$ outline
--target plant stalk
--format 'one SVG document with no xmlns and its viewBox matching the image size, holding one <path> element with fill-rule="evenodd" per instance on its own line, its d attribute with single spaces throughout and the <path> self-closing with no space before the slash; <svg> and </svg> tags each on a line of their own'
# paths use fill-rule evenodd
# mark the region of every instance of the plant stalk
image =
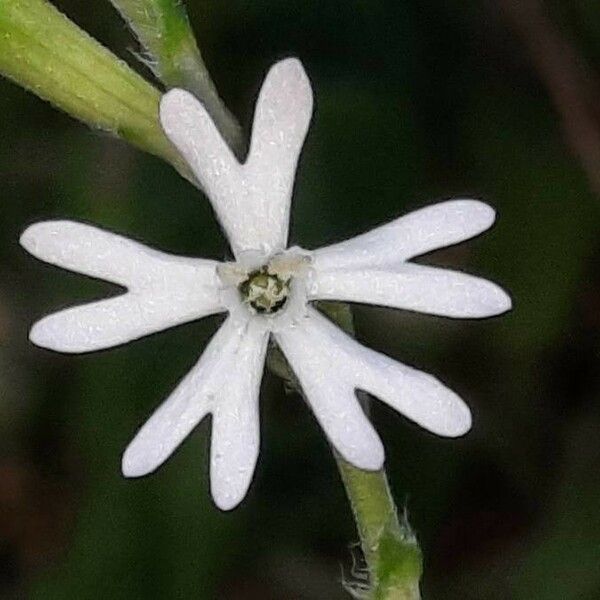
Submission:
<svg viewBox="0 0 600 600">
<path fill-rule="evenodd" d="M 400 521 L 384 470 L 369 472 L 358 469 L 345 461 L 339 454 L 335 453 L 337 463 L 355 519 L 369 575 L 369 588 L 361 594 L 355 592 L 355 595 L 371 600 L 421 600 L 419 585 L 422 572 L 422 555 L 416 538 L 405 516 Z"/>
<path fill-rule="evenodd" d="M 82 30 L 46 0 L 1 0 L 0 5 L 0 73 L 92 127 L 109 132 L 120 137 L 141 149 L 162 158 L 176 167 L 179 172 L 188 179 L 193 180 L 190 170 L 163 133 L 158 118 L 159 92 L 107 49 Z"/>
<path fill-rule="evenodd" d="M 183 2 L 176 0 L 109 0 L 122 16 L 136 36 L 147 54 L 141 58 L 167 87 L 181 87 L 195 94 L 204 105 L 224 138 L 240 158 L 244 145 L 242 128 L 226 107 L 220 97 L 204 62 L 189 22 Z"/>
</svg>

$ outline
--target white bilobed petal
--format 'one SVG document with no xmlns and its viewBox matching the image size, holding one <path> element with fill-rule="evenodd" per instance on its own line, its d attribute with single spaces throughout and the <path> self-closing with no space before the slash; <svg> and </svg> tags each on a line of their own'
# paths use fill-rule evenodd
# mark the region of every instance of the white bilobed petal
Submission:
<svg viewBox="0 0 600 600">
<path fill-rule="evenodd" d="M 165 254 L 115 234 L 84 224 L 67 221 L 50 221 L 32 225 L 22 234 L 21 243 L 31 254 L 44 261 L 74 271 L 128 287 L 130 291 L 116 297 L 67 309 L 44 318 L 34 325 L 30 334 L 31 340 L 39 346 L 65 352 L 84 352 L 110 347 L 186 322 L 224 310 L 219 297 L 215 262 Z"/>
<path fill-rule="evenodd" d="M 234 253 L 238 258 L 243 252 L 258 251 L 266 255 L 286 248 L 290 203 L 297 162 L 312 113 L 312 91 L 308 80 L 300 62 L 295 59 L 288 59 L 276 64 L 268 73 L 257 101 L 250 150 L 246 163 L 241 165 L 221 137 L 207 111 L 189 92 L 177 89 L 169 92 L 161 99 L 160 118 L 165 133 L 186 159 L 209 198 L 228 237 Z"/>
<path fill-rule="evenodd" d="M 306 399 L 333 446 L 349 462 L 360 468 L 368 470 L 377 470 L 382 467 L 384 459 L 384 450 L 379 437 L 363 411 L 355 394 L 355 381 L 348 371 L 356 365 L 347 365 L 337 346 L 323 336 L 319 321 L 314 317 L 310 317 L 298 326 L 287 329 L 275 335 L 278 344 L 285 355 L 300 383 Z"/>
<path fill-rule="evenodd" d="M 315 267 L 321 270 L 331 270 L 335 269 L 388 267 L 425 253 L 463 241 L 475 236 L 488 229 L 494 222 L 496 212 L 489 206 L 477 200 L 460 199 L 443 202 L 420 209 L 361 235 L 340 243 L 314 251 Z"/>
<path fill-rule="evenodd" d="M 403 264 L 393 269 L 352 269 L 320 272 L 315 270 L 309 289 L 309 299 L 346 301 L 378 305 L 455 318 L 476 318 L 487 317 L 505 312 L 511 308 L 511 299 L 500 287 L 489 281 L 459 272 L 413 264 Z"/>
<path fill-rule="evenodd" d="M 297 164 L 312 115 L 313 99 L 311 85 L 300 61 L 292 58 L 281 61 L 271 68 L 264 82 L 256 105 L 250 151 L 244 169 L 253 190 L 253 208 L 263 229 L 262 238 L 264 244 L 271 249 L 285 249 L 287 242 L 291 199 Z"/>
<path fill-rule="evenodd" d="M 441 436 L 456 437 L 467 432 L 471 425 L 470 411 L 463 401 L 454 393 L 432 376 L 399 363 L 386 356 L 363 347 L 313 309 L 309 309 L 309 316 L 302 324 L 277 335 L 277 340 L 299 379 L 305 393 L 316 411 L 321 402 L 325 402 L 325 410 L 331 420 L 324 423 L 324 428 L 335 421 L 333 416 L 337 412 L 341 422 L 332 432 L 325 430 L 342 455 L 360 468 L 376 468 L 382 458 L 380 446 L 372 442 L 372 434 L 365 429 L 366 417 L 357 418 L 355 410 L 348 412 L 348 404 L 357 399 L 349 397 L 348 389 L 361 389 L 375 396 L 426 429 Z"/>
<path fill-rule="evenodd" d="M 153 471 L 164 462 L 207 414 L 213 413 L 213 425 L 211 455 L 211 486 L 215 501 L 222 509 L 230 509 L 242 500 L 251 481 L 259 449 L 259 424 L 258 399 L 268 335 L 265 331 L 229 318 L 211 341 L 198 362 L 170 396 L 157 410 L 139 431 L 124 453 L 122 464 L 123 473 L 130 477 L 143 476 Z"/>
</svg>

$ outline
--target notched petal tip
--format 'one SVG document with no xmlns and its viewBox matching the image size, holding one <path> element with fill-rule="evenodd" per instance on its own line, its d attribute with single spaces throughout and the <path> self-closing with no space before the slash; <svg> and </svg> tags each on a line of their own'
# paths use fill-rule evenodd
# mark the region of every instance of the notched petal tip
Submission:
<svg viewBox="0 0 600 600">
<path fill-rule="evenodd" d="M 373 472 L 378 471 L 382 469 L 385 461 L 385 453 L 383 445 L 379 439 L 378 442 L 378 448 L 372 448 L 369 454 L 365 453 L 359 455 L 355 454 L 351 456 L 346 452 L 342 453 L 344 460 L 361 470 Z"/>
<path fill-rule="evenodd" d="M 470 410 L 466 404 L 461 401 L 462 406 L 460 408 L 455 404 L 453 414 L 448 416 L 447 420 L 437 430 L 432 432 L 441 437 L 456 438 L 463 436 L 470 431 L 472 424 L 472 415 Z"/>
<path fill-rule="evenodd" d="M 482 306 L 480 314 L 474 316 L 484 318 L 497 316 L 507 312 L 513 308 L 513 304 L 511 296 L 500 286 L 486 279 L 485 289 L 487 297 L 482 299 Z"/>
<path fill-rule="evenodd" d="M 415 403 L 424 406 L 428 405 L 428 409 L 419 414 L 405 410 L 401 407 L 395 407 L 384 398 L 380 398 L 391 405 L 401 414 L 403 414 L 428 431 L 440 437 L 451 438 L 458 438 L 469 432 L 472 426 L 472 416 L 470 408 L 457 394 L 448 388 L 433 376 L 421 372 L 422 381 L 427 384 L 425 395 L 419 398 L 418 393 L 418 388 L 414 388 L 417 393 L 414 399 Z M 434 396 L 438 399 L 432 403 L 431 399 L 432 391 Z"/>
<path fill-rule="evenodd" d="M 34 323 L 29 332 L 29 340 L 35 345 L 45 349 L 67 354 L 79 354 L 91 352 L 116 345 L 118 341 L 111 341 L 106 344 L 94 344 L 93 329 L 99 327 L 100 323 L 96 325 L 73 319 L 73 315 L 86 310 L 87 304 L 80 307 L 75 307 L 51 314 Z"/>
<path fill-rule="evenodd" d="M 237 507 L 245 498 L 252 483 L 259 454 L 259 443 L 255 447 L 247 446 L 239 441 L 243 439 L 244 432 L 236 434 L 238 439 L 234 441 L 230 439 L 222 439 L 220 444 L 215 444 L 215 436 L 222 436 L 225 432 L 218 429 L 214 422 L 218 419 L 218 415 L 213 422 L 210 470 L 210 488 L 212 497 L 215 504 L 220 510 L 229 511 Z M 239 450 L 229 453 L 234 446 L 239 446 Z M 228 450 L 223 453 L 224 447 Z"/>
<path fill-rule="evenodd" d="M 33 343 L 33 344 L 42 348 L 51 349 L 55 349 L 49 346 L 51 341 L 49 338 L 47 331 L 44 325 L 43 320 L 42 320 L 35 323 L 31 328 L 29 332 L 29 341 Z"/>
<path fill-rule="evenodd" d="M 232 496 L 225 494 L 221 495 L 217 493 L 213 490 L 212 495 L 213 501 L 217 508 L 225 512 L 231 511 L 239 506 L 245 497 L 246 493 L 240 496 Z"/>
<path fill-rule="evenodd" d="M 448 200 L 443 204 L 465 214 L 465 215 L 476 228 L 482 232 L 490 228 L 494 223 L 496 219 L 496 212 L 494 208 L 488 204 L 478 199 L 462 198 Z"/>
<path fill-rule="evenodd" d="M 278 98 L 285 105 L 286 109 L 302 113 L 304 122 L 309 119 L 313 109 L 313 93 L 310 80 L 300 60 L 294 57 L 290 57 L 280 61 L 271 67 L 263 84 L 264 91 L 269 95 L 273 94 L 274 98 Z"/>
<path fill-rule="evenodd" d="M 131 453 L 128 447 L 123 454 L 121 464 L 121 470 L 124 477 L 129 478 L 137 478 L 145 476 L 155 471 L 158 467 L 158 465 L 146 461 L 138 456 Z"/>
<path fill-rule="evenodd" d="M 211 475 L 211 493 L 213 501 L 218 508 L 223 511 L 230 511 L 236 508 L 243 501 L 247 494 L 253 478 L 249 478 L 241 485 L 236 485 L 225 479 L 218 478 Z"/>
<path fill-rule="evenodd" d="M 301 61 L 295 57 L 288 57 L 274 64 L 270 69 L 267 78 L 290 80 L 295 80 L 307 84 L 310 89 L 310 83 L 308 77 Z"/>
<path fill-rule="evenodd" d="M 78 347 L 59 336 L 56 335 L 56 329 L 52 325 L 52 314 L 35 323 L 31 328 L 29 334 L 29 341 L 38 347 L 54 351 L 71 354 L 76 354 L 85 352 L 86 350 Z"/>
<path fill-rule="evenodd" d="M 296 72 L 300 73 L 305 74 L 302 62 L 296 57 L 288 57 L 279 61 L 272 66 L 272 70 L 282 70 L 292 72 Z"/>
<path fill-rule="evenodd" d="M 35 224 L 28 227 L 22 233 L 19 239 L 19 244 L 26 250 L 31 253 L 33 253 L 33 249 L 35 248 L 37 235 L 36 234 L 39 224 Z"/>
<path fill-rule="evenodd" d="M 186 90 L 178 88 L 174 88 L 165 93 L 160 99 L 159 110 L 159 116 L 161 124 L 167 135 L 169 130 L 181 120 L 182 113 L 191 110 L 205 110 L 201 103 L 197 100 L 195 96 Z"/>
<path fill-rule="evenodd" d="M 191 103 L 189 102 L 197 103 L 198 101 L 192 93 L 180 88 L 173 88 L 163 94 L 160 100 L 160 108 L 161 112 L 177 105 Z"/>
<path fill-rule="evenodd" d="M 497 302 L 498 312 L 495 314 L 501 314 L 512 310 L 513 306 L 513 302 L 511 296 L 502 288 L 498 286 L 498 297 Z"/>
<path fill-rule="evenodd" d="M 37 256 L 40 248 L 46 245 L 60 234 L 62 229 L 76 223 L 66 220 L 49 220 L 32 224 L 23 231 L 19 239 L 20 245 L 32 255 Z"/>
</svg>

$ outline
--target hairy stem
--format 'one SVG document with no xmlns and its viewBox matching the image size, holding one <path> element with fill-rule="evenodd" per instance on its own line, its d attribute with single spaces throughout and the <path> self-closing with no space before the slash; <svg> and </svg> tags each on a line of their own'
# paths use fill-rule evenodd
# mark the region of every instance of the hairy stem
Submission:
<svg viewBox="0 0 600 600">
<path fill-rule="evenodd" d="M 148 55 L 145 61 L 161 81 L 169 87 L 181 87 L 193 92 L 205 106 L 224 138 L 239 156 L 243 149 L 243 136 L 241 127 L 225 106 L 219 95 L 204 63 L 193 33 L 183 3 L 178 0 L 110 0 L 123 17 L 139 40 Z"/>
<path fill-rule="evenodd" d="M 400 521 L 390 490 L 385 471 L 369 472 L 355 468 L 336 453 L 336 459 L 355 518 L 370 578 L 370 589 L 365 593 L 366 598 L 377 600 L 420 600 L 419 582 L 422 572 L 422 556 L 417 540 L 405 516 Z"/>
<path fill-rule="evenodd" d="M 164 135 L 158 120 L 159 92 L 109 51 L 83 31 L 45 0 L 3 0 L 0 4 L 0 73 L 92 127 L 113 133 L 141 149 L 156 155 L 171 163 L 188 179 L 192 179 L 189 169 Z"/>
</svg>

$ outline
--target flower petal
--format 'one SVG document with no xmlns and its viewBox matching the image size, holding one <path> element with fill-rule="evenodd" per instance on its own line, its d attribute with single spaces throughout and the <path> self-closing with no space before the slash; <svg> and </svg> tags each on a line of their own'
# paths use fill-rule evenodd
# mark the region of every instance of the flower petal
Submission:
<svg viewBox="0 0 600 600">
<path fill-rule="evenodd" d="M 336 269 L 389 267 L 436 249 L 452 245 L 476 236 L 491 227 L 495 219 L 495 212 L 491 207 L 477 200 L 459 199 L 439 203 L 418 210 L 349 240 L 314 251 L 315 267 L 320 270 L 331 270 Z"/>
<path fill-rule="evenodd" d="M 489 281 L 459 272 L 413 264 L 403 264 L 391 270 L 352 269 L 320 272 L 315 270 L 308 293 L 311 299 L 348 301 L 385 306 L 456 318 L 480 318 L 500 314 L 511 308 L 511 299 L 500 287 Z"/>
<path fill-rule="evenodd" d="M 319 403 L 324 401 L 329 403 L 326 408 L 333 424 L 336 411 L 341 421 L 339 428 L 330 438 L 343 456 L 359 468 L 376 468 L 379 460 L 378 449 L 375 445 L 369 446 L 370 435 L 363 433 L 364 423 L 359 422 L 353 412 L 348 423 L 348 389 L 361 389 L 375 396 L 426 429 L 440 436 L 455 437 L 467 432 L 471 425 L 470 411 L 464 402 L 454 393 L 432 376 L 404 365 L 384 355 L 365 348 L 313 309 L 310 309 L 308 318 L 301 325 L 275 335 L 277 340 L 289 361 L 313 407 L 318 410 Z"/>
<path fill-rule="evenodd" d="M 178 89 L 169 91 L 161 100 L 160 115 L 162 125 L 166 134 L 188 162 L 209 198 L 226 233 L 236 258 L 247 251 L 259 251 L 266 255 L 286 248 L 291 197 L 297 162 L 312 114 L 312 89 L 300 62 L 295 59 L 287 59 L 272 66 L 263 84 L 256 106 L 251 145 L 246 163 L 241 166 L 223 139 L 202 104 L 189 93 Z"/>
<path fill-rule="evenodd" d="M 319 322 L 312 316 L 299 326 L 287 329 L 275 335 L 277 342 L 282 350 L 299 380 L 306 399 L 333 446 L 346 460 L 359 468 L 376 471 L 382 467 L 384 460 L 384 450 L 380 439 L 361 407 L 355 395 L 355 387 L 353 377 L 349 378 L 347 365 L 340 364 L 339 350 L 327 340 L 322 344 L 323 333 Z"/>
<path fill-rule="evenodd" d="M 225 510 L 231 509 L 243 499 L 251 481 L 259 449 L 259 429 L 258 398 L 268 337 L 265 331 L 229 318 L 211 341 L 200 359 L 171 395 L 155 412 L 137 434 L 124 453 L 122 467 L 125 476 L 134 477 L 146 475 L 162 464 L 207 414 L 213 412 L 213 428 L 211 448 L 211 486 L 216 505 Z"/>
<path fill-rule="evenodd" d="M 128 287 L 130 292 L 116 297 L 64 310 L 44 318 L 33 326 L 29 337 L 36 345 L 64 352 L 85 352 L 111 347 L 186 322 L 224 310 L 219 297 L 216 262 L 164 254 L 115 234 L 84 224 L 67 221 L 50 221 L 36 224 L 28 228 L 21 237 L 21 244 L 37 258 L 61 267 Z"/>
</svg>

